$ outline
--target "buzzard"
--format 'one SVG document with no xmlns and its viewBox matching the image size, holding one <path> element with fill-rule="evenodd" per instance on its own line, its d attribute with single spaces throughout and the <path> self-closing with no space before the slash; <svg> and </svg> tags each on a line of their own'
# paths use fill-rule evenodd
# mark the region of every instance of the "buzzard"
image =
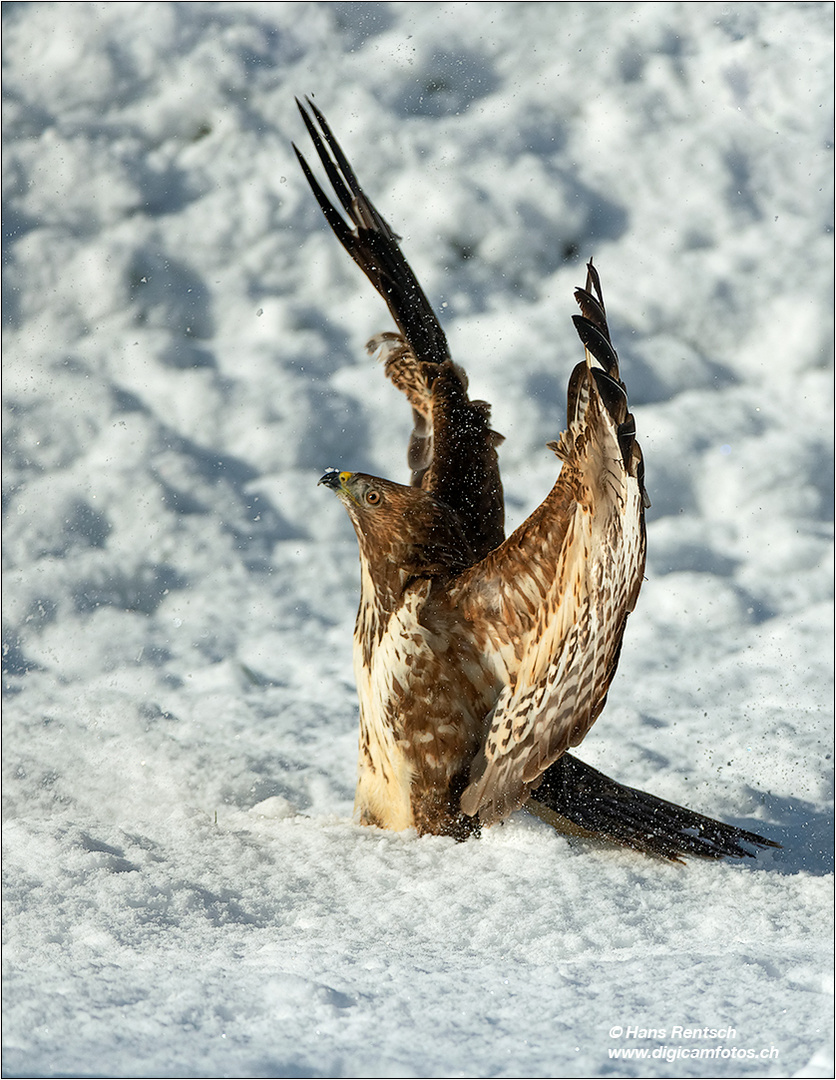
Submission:
<svg viewBox="0 0 836 1080">
<path fill-rule="evenodd" d="M 711 857 L 752 855 L 743 846 L 777 846 L 763 838 L 619 784 L 570 755 L 602 711 L 616 670 L 625 624 L 640 592 L 645 562 L 645 488 L 642 456 L 610 334 L 598 271 L 589 262 L 585 286 L 574 293 L 581 312 L 573 319 L 585 353 L 568 380 L 567 430 L 550 446 L 562 463 L 553 489 L 531 516 L 506 540 L 497 447 L 503 438 L 491 429 L 489 404 L 469 399 L 466 374 L 450 357 L 444 331 L 402 252 L 396 236 L 364 192 L 320 110 L 309 100 L 297 105 L 343 213 L 332 204 L 295 145 L 300 165 L 332 231 L 384 299 L 399 331 L 375 336 L 368 345 L 411 405 L 414 424 L 408 450 L 410 486 L 361 473 L 329 469 L 319 482 L 334 490 L 348 512 L 360 543 L 361 595 L 354 640 L 355 670 L 360 702 L 359 769 L 355 809 L 362 824 L 464 838 L 524 807 L 566 832 L 607 839 L 679 862 L 686 853 Z"/>
</svg>

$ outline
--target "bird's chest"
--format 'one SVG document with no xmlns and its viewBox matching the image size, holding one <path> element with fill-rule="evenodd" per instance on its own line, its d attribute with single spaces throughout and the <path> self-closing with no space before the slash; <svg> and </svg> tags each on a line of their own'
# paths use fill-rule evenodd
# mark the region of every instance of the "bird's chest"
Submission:
<svg viewBox="0 0 836 1080">
<path fill-rule="evenodd" d="M 381 615 L 374 603 L 363 596 L 355 633 L 355 668 L 360 706 L 359 768 L 355 808 L 362 821 L 395 830 L 416 826 L 421 832 L 450 832 L 450 818 L 458 816 L 458 791 L 484 735 L 485 718 L 495 700 L 498 688 L 470 643 L 466 631 L 447 613 L 437 613 L 428 602 L 431 583 L 424 581 L 409 587 L 393 614 Z"/>
</svg>

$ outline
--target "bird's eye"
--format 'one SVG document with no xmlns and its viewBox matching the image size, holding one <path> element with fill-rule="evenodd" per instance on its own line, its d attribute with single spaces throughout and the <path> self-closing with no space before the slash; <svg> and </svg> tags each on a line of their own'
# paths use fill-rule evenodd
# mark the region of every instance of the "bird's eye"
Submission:
<svg viewBox="0 0 836 1080">
<path fill-rule="evenodd" d="M 368 504 L 372 505 L 376 505 L 380 503 L 381 499 L 380 493 L 376 490 L 370 490 L 366 496 L 366 500 Z"/>
</svg>

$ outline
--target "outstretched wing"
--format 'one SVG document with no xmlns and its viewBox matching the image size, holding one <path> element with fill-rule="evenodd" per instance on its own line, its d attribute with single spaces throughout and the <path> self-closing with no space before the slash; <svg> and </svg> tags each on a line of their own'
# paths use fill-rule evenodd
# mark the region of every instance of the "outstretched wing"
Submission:
<svg viewBox="0 0 836 1080">
<path fill-rule="evenodd" d="M 585 359 L 571 374 L 568 395 L 568 429 L 552 447 L 563 463 L 557 482 L 544 502 L 503 545 L 457 579 L 451 591 L 451 602 L 471 623 L 481 648 L 494 665 L 497 678 L 505 684 L 492 715 L 488 735 L 471 768 L 470 782 L 461 799 L 462 810 L 489 825 L 523 804 L 547 768 L 569 747 L 578 745 L 602 709 L 615 672 L 627 615 L 634 607 L 643 577 L 645 548 L 643 464 L 608 328 L 598 274 L 589 264 L 586 288 L 575 291 L 582 314 L 573 318 L 585 349 Z"/>
<path fill-rule="evenodd" d="M 430 304 L 401 251 L 397 237 L 361 189 L 353 171 L 321 112 L 307 99 L 310 115 L 298 100 L 300 112 L 345 217 L 331 204 L 299 150 L 293 146 L 308 181 L 331 229 L 385 301 L 401 333 L 380 335 L 369 343 L 370 351 L 381 352 L 388 376 L 412 404 L 414 427 L 408 454 L 413 486 L 422 487 L 456 511 L 477 560 L 482 558 L 504 540 L 504 506 L 496 448 L 502 438 L 490 429 L 490 409 L 487 403 L 468 399 L 466 375 L 450 358 L 446 338 Z"/>
</svg>

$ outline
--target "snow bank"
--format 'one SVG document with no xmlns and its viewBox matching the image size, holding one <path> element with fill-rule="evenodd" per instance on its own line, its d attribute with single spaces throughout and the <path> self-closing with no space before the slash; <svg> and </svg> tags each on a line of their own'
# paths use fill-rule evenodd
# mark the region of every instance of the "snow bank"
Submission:
<svg viewBox="0 0 836 1080">
<path fill-rule="evenodd" d="M 830 567 L 832 6 L 824 4 L 109 3 L 4 6 L 5 787 L 5 1071 L 8 1075 L 217 1076 L 829 1076 L 828 922 L 831 909 Z M 619 850 L 568 840 L 522 814 L 470 844 L 365 830 L 351 824 L 356 738 L 350 639 L 357 594 L 356 543 L 341 509 L 315 481 L 332 464 L 404 479 L 408 411 L 363 353 L 365 339 L 390 324 L 382 304 L 328 232 L 290 151 L 306 139 L 292 96 L 314 93 L 437 306 L 476 395 L 493 401 L 512 523 L 522 520 L 551 486 L 568 374 L 577 357 L 571 290 L 595 256 L 645 451 L 650 498 L 648 580 L 628 630 L 619 677 L 581 756 L 614 776 L 780 840 L 785 849 L 747 864 L 668 866 Z M 725 1031 L 712 1039 L 674 1036 L 675 1027 Z M 719 1048 L 717 1058 L 683 1056 L 684 1049 Z"/>
</svg>

